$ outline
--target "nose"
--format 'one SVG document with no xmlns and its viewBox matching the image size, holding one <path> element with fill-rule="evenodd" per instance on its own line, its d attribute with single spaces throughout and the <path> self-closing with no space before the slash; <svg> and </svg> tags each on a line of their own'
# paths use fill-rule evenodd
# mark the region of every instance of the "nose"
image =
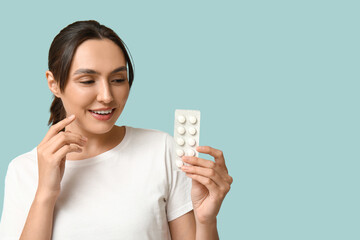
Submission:
<svg viewBox="0 0 360 240">
<path fill-rule="evenodd" d="M 97 96 L 97 101 L 107 103 L 109 103 L 113 101 L 113 98 L 110 86 L 109 85 L 108 81 L 102 81 L 102 83 L 99 89 Z"/>
</svg>

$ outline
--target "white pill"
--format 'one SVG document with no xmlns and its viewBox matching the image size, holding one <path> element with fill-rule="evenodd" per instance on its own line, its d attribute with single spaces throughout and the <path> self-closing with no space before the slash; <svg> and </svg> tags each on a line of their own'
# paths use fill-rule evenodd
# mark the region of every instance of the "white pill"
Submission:
<svg viewBox="0 0 360 240">
<path fill-rule="evenodd" d="M 183 123 L 181 124 L 185 123 L 186 119 L 183 115 L 179 115 L 181 116 L 178 116 L 178 122 Z"/>
<path fill-rule="evenodd" d="M 195 139 L 190 138 L 189 140 L 188 138 L 188 144 L 191 146 L 195 146 L 196 142 Z"/>
<path fill-rule="evenodd" d="M 191 135 L 195 135 L 196 133 L 196 129 L 194 127 L 190 127 L 188 130 Z"/>
<path fill-rule="evenodd" d="M 188 149 L 187 152 L 187 156 L 195 156 L 195 151 L 191 149 Z"/>
<path fill-rule="evenodd" d="M 184 139 L 182 138 L 178 138 L 177 141 L 178 145 L 183 146 L 185 143 Z"/>
<path fill-rule="evenodd" d="M 175 162 L 177 167 L 180 168 L 183 166 L 183 162 L 181 160 L 177 159 L 176 162 Z"/>
<path fill-rule="evenodd" d="M 190 116 L 189 119 L 190 123 L 195 124 L 197 121 L 196 117 L 194 116 Z"/>
<path fill-rule="evenodd" d="M 179 134 L 183 135 L 185 132 L 185 128 L 181 126 L 180 127 L 179 126 L 177 130 Z"/>
<path fill-rule="evenodd" d="M 177 149 L 176 152 L 179 157 L 182 157 L 184 155 L 184 151 L 181 149 Z"/>
</svg>

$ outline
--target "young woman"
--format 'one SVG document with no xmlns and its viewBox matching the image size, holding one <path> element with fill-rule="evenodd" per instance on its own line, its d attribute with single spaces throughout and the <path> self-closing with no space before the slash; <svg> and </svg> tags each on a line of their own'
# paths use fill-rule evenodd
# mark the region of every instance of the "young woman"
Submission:
<svg viewBox="0 0 360 240">
<path fill-rule="evenodd" d="M 126 103 L 134 77 L 133 66 L 125 45 L 115 32 L 95 21 L 77 21 L 60 31 L 51 44 L 46 75 L 48 86 L 54 95 L 49 123 L 52 125 L 40 144 L 31 151 L 17 157 L 10 162 L 6 175 L 4 205 L 0 229 L 0 238 L 4 240 L 11 239 L 31 240 L 88 239 L 137 239 L 141 240 L 184 239 L 218 239 L 216 217 L 233 180 L 228 173 L 222 151 L 206 146 L 197 147 L 198 152 L 211 155 L 215 161 L 194 157 L 183 157 L 183 161 L 192 165 L 179 171 L 173 169 L 174 154 L 173 139 L 169 134 L 160 131 L 115 125 Z"/>
</svg>

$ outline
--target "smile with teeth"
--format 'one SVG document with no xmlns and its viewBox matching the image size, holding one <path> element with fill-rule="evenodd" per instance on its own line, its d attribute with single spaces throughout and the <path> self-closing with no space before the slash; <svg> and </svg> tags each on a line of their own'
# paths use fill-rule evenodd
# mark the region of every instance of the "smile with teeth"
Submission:
<svg viewBox="0 0 360 240">
<path fill-rule="evenodd" d="M 101 115 L 107 115 L 111 113 L 113 113 L 111 112 L 115 109 L 109 109 L 111 110 L 103 111 L 96 111 L 90 110 L 91 112 Z"/>
</svg>

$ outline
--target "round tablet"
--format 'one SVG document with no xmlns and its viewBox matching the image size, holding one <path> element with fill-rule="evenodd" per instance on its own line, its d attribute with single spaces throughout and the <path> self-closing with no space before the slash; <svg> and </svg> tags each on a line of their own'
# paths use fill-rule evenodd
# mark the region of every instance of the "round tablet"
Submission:
<svg viewBox="0 0 360 240">
<path fill-rule="evenodd" d="M 176 152 L 179 157 L 182 157 L 184 155 L 184 151 L 180 149 L 177 149 Z"/>
<path fill-rule="evenodd" d="M 188 149 L 187 152 L 187 156 L 195 156 L 195 151 L 191 149 Z"/>
<path fill-rule="evenodd" d="M 179 115 L 181 116 L 178 116 L 178 122 L 183 123 L 181 124 L 185 123 L 186 120 L 184 116 L 183 115 Z"/>
<path fill-rule="evenodd" d="M 189 140 L 187 141 L 190 146 L 195 146 L 196 143 L 195 139 L 189 138 L 191 139 L 187 139 Z"/>
<path fill-rule="evenodd" d="M 182 135 L 185 133 L 185 128 L 181 126 L 177 128 L 178 133 Z"/>
<path fill-rule="evenodd" d="M 181 160 L 177 159 L 176 162 L 175 162 L 177 167 L 181 168 L 183 166 L 183 162 Z"/>
<path fill-rule="evenodd" d="M 185 143 L 184 139 L 182 138 L 178 138 L 177 141 L 178 145 L 183 146 Z"/>
<path fill-rule="evenodd" d="M 188 130 L 191 135 L 195 135 L 196 133 L 196 129 L 194 127 L 190 127 Z"/>
<path fill-rule="evenodd" d="M 197 121 L 196 117 L 194 116 L 190 116 L 189 119 L 190 123 L 195 124 Z"/>
</svg>

